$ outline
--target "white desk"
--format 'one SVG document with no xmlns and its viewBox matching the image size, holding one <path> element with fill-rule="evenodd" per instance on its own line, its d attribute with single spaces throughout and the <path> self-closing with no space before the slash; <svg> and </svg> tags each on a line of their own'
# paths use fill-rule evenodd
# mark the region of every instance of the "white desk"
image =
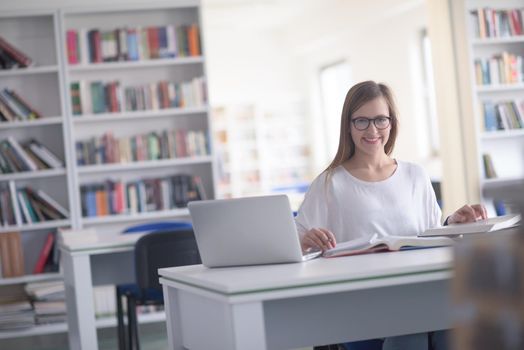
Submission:
<svg viewBox="0 0 524 350">
<path fill-rule="evenodd" d="M 170 349 L 284 349 L 413 333 L 451 328 L 451 315 L 448 288 L 451 275 L 452 253 L 451 248 L 437 248 L 327 259 L 317 259 L 305 263 L 208 269 L 201 265 L 159 269 L 164 292 L 169 343 Z"/>
<path fill-rule="evenodd" d="M 94 232 L 83 232 L 66 235 L 60 243 L 61 255 L 65 287 L 69 344 L 70 350 L 96 350 L 98 347 L 95 318 L 95 310 L 93 296 L 93 285 L 129 283 L 135 281 L 135 276 L 133 254 L 135 242 L 142 234 L 131 234 L 118 236 L 98 234 Z"/>
</svg>

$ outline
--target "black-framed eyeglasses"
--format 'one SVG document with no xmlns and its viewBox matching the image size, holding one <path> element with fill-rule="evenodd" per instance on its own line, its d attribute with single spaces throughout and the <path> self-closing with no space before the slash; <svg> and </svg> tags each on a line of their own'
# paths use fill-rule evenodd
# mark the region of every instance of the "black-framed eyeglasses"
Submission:
<svg viewBox="0 0 524 350">
<path fill-rule="evenodd" d="M 377 116 L 379 117 L 372 118 L 360 117 L 352 119 L 351 121 L 356 129 L 360 131 L 366 130 L 369 126 L 372 120 L 377 129 L 381 130 L 385 129 L 389 127 L 391 122 L 392 117 L 381 116 Z"/>
</svg>

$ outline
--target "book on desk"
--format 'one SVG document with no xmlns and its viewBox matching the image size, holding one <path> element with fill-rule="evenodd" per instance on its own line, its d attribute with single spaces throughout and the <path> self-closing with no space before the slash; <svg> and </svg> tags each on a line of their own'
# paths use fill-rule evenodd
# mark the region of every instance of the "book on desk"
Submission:
<svg viewBox="0 0 524 350">
<path fill-rule="evenodd" d="M 336 247 L 328 250 L 323 253 L 323 257 L 329 258 L 343 256 L 389 251 L 394 251 L 421 248 L 437 247 L 444 246 L 449 246 L 454 244 L 454 240 L 447 237 L 427 237 L 405 236 L 384 235 L 374 234 L 373 235 L 359 238 L 345 242 L 337 243 Z"/>
<path fill-rule="evenodd" d="M 469 234 L 473 234 L 493 232 L 509 228 L 519 224 L 521 220 L 521 215 L 517 214 L 510 214 L 501 216 L 495 217 L 470 223 L 458 224 L 450 224 L 446 226 L 438 227 L 429 229 L 420 234 L 419 237 L 448 236 L 457 236 Z"/>
</svg>

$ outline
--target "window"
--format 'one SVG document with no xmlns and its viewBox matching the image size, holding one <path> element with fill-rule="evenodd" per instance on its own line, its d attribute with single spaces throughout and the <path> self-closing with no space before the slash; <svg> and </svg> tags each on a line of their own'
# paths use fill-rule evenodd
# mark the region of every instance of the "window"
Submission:
<svg viewBox="0 0 524 350">
<path fill-rule="evenodd" d="M 352 85 L 350 67 L 349 63 L 345 61 L 341 61 L 321 68 L 320 73 L 320 85 L 324 132 L 327 148 L 327 159 L 332 159 L 336 153 L 339 140 L 340 124 L 340 120 L 344 98 L 347 92 Z"/>
</svg>

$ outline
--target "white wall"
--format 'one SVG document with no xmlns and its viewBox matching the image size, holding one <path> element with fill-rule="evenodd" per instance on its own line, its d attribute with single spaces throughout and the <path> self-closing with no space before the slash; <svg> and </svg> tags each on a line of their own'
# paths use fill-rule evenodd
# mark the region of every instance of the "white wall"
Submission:
<svg viewBox="0 0 524 350">
<path fill-rule="evenodd" d="M 343 59 L 348 60 L 352 67 L 353 83 L 370 79 L 387 83 L 393 88 L 400 112 L 401 129 L 394 155 L 400 159 L 421 163 L 427 167 L 433 177 L 440 177 L 440 167 L 431 162 L 427 131 L 425 125 L 426 112 L 422 103 L 424 96 L 420 79 L 423 73 L 420 42 L 422 30 L 427 24 L 425 0 L 378 0 L 366 2 L 356 1 L 317 0 L 294 4 L 298 13 L 289 20 L 279 22 L 272 19 L 273 14 L 286 10 L 294 0 L 278 2 L 272 9 L 267 8 L 259 9 L 258 15 L 234 1 L 228 11 L 214 1 L 208 0 L 209 8 L 204 7 L 204 20 L 208 61 L 208 70 L 211 102 L 216 104 L 252 101 L 261 101 L 268 104 L 275 98 L 292 95 L 301 97 L 306 102 L 310 126 L 309 136 L 314 159 L 313 175 L 324 169 L 331 157 L 326 151 L 319 97 L 318 74 L 321 67 Z M 264 26 L 264 15 L 268 23 Z"/>
</svg>

